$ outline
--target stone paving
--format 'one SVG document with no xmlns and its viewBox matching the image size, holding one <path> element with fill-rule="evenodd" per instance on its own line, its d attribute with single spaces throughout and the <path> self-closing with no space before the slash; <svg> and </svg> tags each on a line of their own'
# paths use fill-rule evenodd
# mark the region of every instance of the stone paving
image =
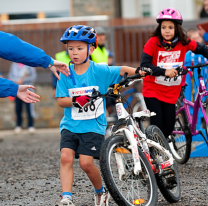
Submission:
<svg viewBox="0 0 208 206">
<path fill-rule="evenodd" d="M 58 129 L 38 129 L 34 135 L 30 135 L 27 131 L 23 131 L 23 133 L 15 136 L 12 131 L 0 131 L 0 137 L 4 139 L 0 144 L 0 206 L 24 206 L 28 205 L 33 206 L 37 206 L 42 205 L 47 206 L 54 205 L 60 199 L 61 191 L 61 187 L 59 177 L 59 160 L 60 156 L 59 145 L 59 141 L 60 135 Z M 158 191 L 158 206 L 165 206 L 169 205 L 176 206 L 203 206 L 208 205 L 208 158 L 191 158 L 187 164 L 178 166 L 181 184 L 181 198 L 179 202 L 174 204 L 169 204 Z M 75 160 L 74 165 L 75 176 L 74 180 L 73 193 L 74 202 L 76 206 L 93 206 L 93 188 L 85 173 L 79 168 L 78 160 Z M 114 206 L 116 205 L 111 198 L 109 206 Z M 98 161 L 94 162 L 99 165 Z"/>
</svg>

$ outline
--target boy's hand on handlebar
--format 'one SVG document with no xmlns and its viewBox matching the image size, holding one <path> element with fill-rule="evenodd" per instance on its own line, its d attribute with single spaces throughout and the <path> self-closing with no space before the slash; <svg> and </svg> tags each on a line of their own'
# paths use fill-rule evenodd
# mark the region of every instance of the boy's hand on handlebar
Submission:
<svg viewBox="0 0 208 206">
<path fill-rule="evenodd" d="M 142 77 L 143 75 L 144 77 L 148 75 L 152 75 L 152 70 L 150 68 L 142 67 L 138 67 L 135 72 L 135 74 L 139 73 Z"/>
<path fill-rule="evenodd" d="M 173 69 L 166 69 L 165 74 L 165 76 L 171 78 L 175 77 L 178 73 L 177 70 Z"/>
<path fill-rule="evenodd" d="M 90 96 L 86 95 L 82 96 L 74 96 L 72 99 L 72 105 L 75 107 L 82 109 L 84 106 L 84 105 L 90 101 Z"/>
<path fill-rule="evenodd" d="M 141 78 L 142 80 L 145 76 L 146 72 L 141 70 L 139 70 L 139 74 L 144 77 Z"/>
</svg>

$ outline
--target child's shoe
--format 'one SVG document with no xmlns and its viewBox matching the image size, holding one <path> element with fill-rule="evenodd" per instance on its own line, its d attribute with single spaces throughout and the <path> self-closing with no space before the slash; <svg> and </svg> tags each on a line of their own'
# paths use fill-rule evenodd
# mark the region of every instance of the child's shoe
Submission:
<svg viewBox="0 0 208 206">
<path fill-rule="evenodd" d="M 62 198 L 59 203 L 54 206 L 75 206 L 70 198 Z"/>
<path fill-rule="evenodd" d="M 107 191 L 103 193 L 102 192 L 94 194 L 95 206 L 108 206 L 108 202 L 109 202 L 110 195 L 108 191 Z"/>
</svg>

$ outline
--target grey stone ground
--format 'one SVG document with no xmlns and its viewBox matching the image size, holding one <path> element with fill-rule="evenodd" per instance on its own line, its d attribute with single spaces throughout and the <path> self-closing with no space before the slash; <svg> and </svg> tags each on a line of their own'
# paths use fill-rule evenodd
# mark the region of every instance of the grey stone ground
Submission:
<svg viewBox="0 0 208 206">
<path fill-rule="evenodd" d="M 59 147 L 59 139 L 60 137 L 58 129 L 40 129 L 33 135 L 29 135 L 26 130 L 20 135 L 16 136 L 10 131 L 4 131 L 0 132 L 0 136 L 5 139 L 0 144 L 0 206 L 10 205 L 11 206 L 23 206 L 28 205 L 33 206 L 46 205 L 44 206 L 55 205 L 55 202 L 59 200 L 59 196 L 61 193 L 61 187 L 59 179 L 59 160 L 60 156 Z M 178 166 L 181 184 L 181 198 L 179 202 L 174 204 L 169 204 L 162 196 L 159 191 L 158 206 L 165 206 L 169 205 L 176 206 L 203 206 L 208 205 L 208 158 L 191 158 L 187 164 Z M 76 206 L 93 206 L 93 188 L 87 177 L 79 167 L 77 160 L 74 164 L 75 172 L 75 177 L 73 195 Z M 111 199 L 110 206 L 114 206 L 116 205 Z"/>
</svg>

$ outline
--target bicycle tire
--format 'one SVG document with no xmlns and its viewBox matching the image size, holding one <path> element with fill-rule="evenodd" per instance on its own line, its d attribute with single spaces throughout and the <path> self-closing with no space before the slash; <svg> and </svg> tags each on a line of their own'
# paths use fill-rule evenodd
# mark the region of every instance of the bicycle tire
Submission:
<svg viewBox="0 0 208 206">
<path fill-rule="evenodd" d="M 176 115 L 176 119 L 174 127 L 174 131 L 184 131 L 185 134 L 183 135 L 176 134 L 172 134 L 168 137 L 169 139 L 169 146 L 173 156 L 177 163 L 184 164 L 188 161 L 190 157 L 191 149 L 192 135 L 190 129 L 188 125 L 188 119 L 186 114 L 184 110 L 183 110 Z M 176 106 L 176 110 L 177 112 L 182 105 L 182 104 L 180 100 L 177 100 Z"/>
<path fill-rule="evenodd" d="M 110 137 L 103 143 L 100 154 L 100 167 L 103 178 L 107 188 L 116 203 L 120 206 L 131 206 L 136 205 L 132 202 L 134 202 L 136 198 L 140 200 L 144 200 L 143 206 L 152 206 L 156 205 L 157 201 L 157 184 L 154 175 L 153 171 L 151 168 L 149 163 L 144 155 L 138 147 L 138 149 L 142 167 L 142 172 L 138 175 L 133 175 L 133 169 L 134 169 L 132 156 L 131 151 L 128 147 L 129 146 L 128 142 L 124 142 L 125 137 L 122 135 L 116 135 Z M 120 181 L 118 172 L 117 163 L 115 159 L 115 153 L 117 153 L 114 149 L 122 147 L 129 151 L 129 154 L 122 154 L 122 162 L 124 163 L 125 173 L 124 177 Z M 135 185 L 134 182 L 139 182 Z M 129 195 L 132 194 L 132 197 Z"/>
<path fill-rule="evenodd" d="M 160 175 L 157 172 L 155 175 L 158 186 L 165 199 L 170 203 L 175 203 L 179 201 L 180 197 L 180 182 L 176 164 L 175 162 L 171 167 L 165 169 L 166 174 Z M 147 138 L 159 143 L 161 146 L 168 150 L 170 150 L 169 146 L 165 137 L 161 131 L 157 126 L 151 125 L 145 130 L 145 131 Z M 167 156 L 155 147 L 150 147 L 150 155 L 153 160 L 158 164 L 163 162 L 167 160 L 168 158 Z"/>
</svg>

